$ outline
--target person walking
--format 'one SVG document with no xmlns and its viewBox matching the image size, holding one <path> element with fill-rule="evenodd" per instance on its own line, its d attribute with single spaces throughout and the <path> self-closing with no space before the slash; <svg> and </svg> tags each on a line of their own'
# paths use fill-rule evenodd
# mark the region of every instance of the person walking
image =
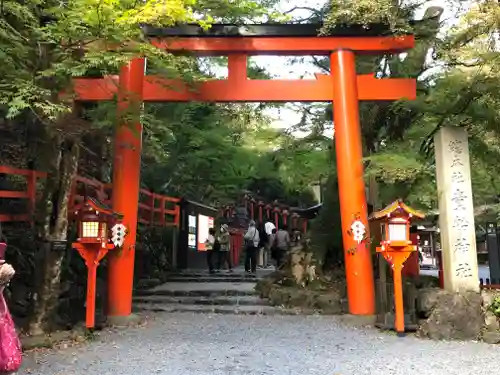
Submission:
<svg viewBox="0 0 500 375">
<path fill-rule="evenodd" d="M 276 227 L 274 223 L 270 221 L 267 221 L 264 225 L 267 238 L 267 239 L 263 253 L 264 255 L 263 263 L 264 261 L 264 267 L 267 268 L 271 266 L 271 264 L 270 259 L 274 259 L 274 258 L 272 254 L 273 245 L 276 232 Z"/>
<path fill-rule="evenodd" d="M 257 268 L 262 268 L 267 266 L 267 255 L 266 250 L 267 248 L 268 236 L 265 229 L 265 225 L 261 222 L 258 227 L 260 241 L 259 242 L 258 248 L 257 253 L 258 251 L 257 260 Z"/>
<path fill-rule="evenodd" d="M 265 231 L 269 237 L 270 233 L 271 234 L 273 229 L 276 229 L 276 227 L 274 223 L 270 221 L 267 221 L 264 225 L 265 229 Z"/>
<path fill-rule="evenodd" d="M 230 250 L 230 246 L 231 236 L 229 232 L 229 228 L 227 224 L 221 224 L 221 232 L 218 239 L 220 243 L 220 250 L 218 254 L 219 255 L 218 260 L 218 265 L 217 267 L 219 270 L 226 265 L 227 265 L 228 272 L 232 272 L 231 257 Z"/>
<path fill-rule="evenodd" d="M 278 269 L 283 265 L 284 258 L 290 247 L 290 236 L 288 231 L 288 227 L 286 225 L 282 225 L 277 232 L 275 240 L 276 246 L 276 268 Z"/>
<path fill-rule="evenodd" d="M 268 244 L 269 250 L 268 250 L 270 255 L 273 260 L 277 261 L 277 252 L 276 239 L 277 229 L 275 228 L 273 228 L 270 235 L 269 236 Z"/>
<path fill-rule="evenodd" d="M 255 221 L 251 220 L 247 231 L 244 236 L 245 246 L 245 270 L 247 273 L 251 272 L 256 274 L 257 258 L 257 253 L 260 240 L 259 231 L 257 230 Z"/>
<path fill-rule="evenodd" d="M 210 275 L 211 274 L 215 273 L 214 269 L 213 258 L 214 254 L 216 251 L 216 236 L 215 238 L 216 233 L 214 228 L 210 228 L 209 230 L 209 234 L 207 239 L 205 242 L 205 246 L 207 258 L 207 262 L 209 270 Z"/>
</svg>

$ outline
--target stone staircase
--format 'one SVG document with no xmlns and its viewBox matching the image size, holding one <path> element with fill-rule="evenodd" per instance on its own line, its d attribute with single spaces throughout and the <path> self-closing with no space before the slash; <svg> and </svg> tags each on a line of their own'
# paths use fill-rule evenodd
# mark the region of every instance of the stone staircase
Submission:
<svg viewBox="0 0 500 375">
<path fill-rule="evenodd" d="M 266 300 L 260 298 L 255 289 L 257 281 L 271 271 L 259 270 L 256 276 L 246 275 L 243 269 L 238 268 L 232 273 L 223 272 L 215 274 L 201 271 L 181 272 L 170 275 L 166 283 L 152 288 L 136 291 L 133 301 L 135 311 L 209 313 L 232 314 L 264 315 L 287 314 L 297 314 L 297 311 L 278 307 L 270 306 Z"/>
</svg>

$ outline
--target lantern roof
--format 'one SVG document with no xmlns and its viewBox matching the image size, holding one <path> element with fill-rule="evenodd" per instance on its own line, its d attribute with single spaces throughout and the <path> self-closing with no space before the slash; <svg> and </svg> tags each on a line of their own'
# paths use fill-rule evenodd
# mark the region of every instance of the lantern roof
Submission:
<svg viewBox="0 0 500 375">
<path fill-rule="evenodd" d="M 369 220 L 378 220 L 383 218 L 394 213 L 405 213 L 409 215 L 413 216 L 419 219 L 425 218 L 424 214 L 411 208 L 404 203 L 402 199 L 398 199 L 380 211 L 374 212 L 370 215 Z"/>
<path fill-rule="evenodd" d="M 106 215 L 120 219 L 123 218 L 123 214 L 118 213 L 113 211 L 112 208 L 103 203 L 96 199 L 95 198 L 87 197 L 84 202 L 83 206 L 89 206 L 96 211 L 103 213 Z"/>
</svg>

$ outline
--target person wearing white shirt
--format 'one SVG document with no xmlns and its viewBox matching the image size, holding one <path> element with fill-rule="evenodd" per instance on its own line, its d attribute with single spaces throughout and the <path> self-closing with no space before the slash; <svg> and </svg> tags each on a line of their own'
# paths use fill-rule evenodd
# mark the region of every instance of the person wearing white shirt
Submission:
<svg viewBox="0 0 500 375">
<path fill-rule="evenodd" d="M 205 241 L 205 245 L 207 260 L 208 267 L 209 269 L 209 273 L 212 274 L 215 272 L 214 269 L 213 260 L 214 248 L 216 240 L 215 235 L 216 234 L 215 229 L 211 228 L 209 230 L 209 234 L 207 240 Z"/>
<path fill-rule="evenodd" d="M 269 221 L 265 223 L 265 231 L 268 236 L 272 234 L 272 230 L 276 228 L 275 224 L 270 221 Z"/>
</svg>

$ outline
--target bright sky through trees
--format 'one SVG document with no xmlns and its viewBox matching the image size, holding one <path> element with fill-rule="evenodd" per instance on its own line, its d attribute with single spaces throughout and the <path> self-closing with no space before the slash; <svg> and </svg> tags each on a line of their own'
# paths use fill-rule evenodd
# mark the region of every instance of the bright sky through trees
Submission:
<svg viewBox="0 0 500 375">
<path fill-rule="evenodd" d="M 305 63 L 297 64 L 291 64 L 291 59 L 286 57 L 262 56 L 252 57 L 252 60 L 272 74 L 277 79 L 290 79 L 313 78 L 315 73 L 321 73 L 320 69 L 312 64 L 311 59 L 306 59 Z M 453 1 L 435 0 L 424 2 L 416 15 L 417 19 L 421 18 L 426 8 L 430 6 L 440 6 L 445 8 L 443 18 L 445 26 L 442 30 L 456 23 L 460 14 L 463 14 L 464 8 L 469 8 L 470 2 L 462 2 L 458 3 Z M 296 124 L 301 120 L 301 114 L 296 110 L 298 103 L 291 103 L 279 109 L 269 109 L 268 114 L 274 118 L 273 126 L 280 128 L 287 128 Z M 296 18 L 307 17 L 310 12 L 306 9 L 299 9 L 302 7 L 307 8 L 320 9 L 324 2 L 320 0 L 291 0 L 293 1 L 282 0 L 280 7 L 280 11 L 287 11 L 295 7 L 299 8 L 291 14 Z M 333 137 L 333 127 L 325 132 L 325 135 Z M 296 133 L 298 137 L 302 133 Z"/>
</svg>

